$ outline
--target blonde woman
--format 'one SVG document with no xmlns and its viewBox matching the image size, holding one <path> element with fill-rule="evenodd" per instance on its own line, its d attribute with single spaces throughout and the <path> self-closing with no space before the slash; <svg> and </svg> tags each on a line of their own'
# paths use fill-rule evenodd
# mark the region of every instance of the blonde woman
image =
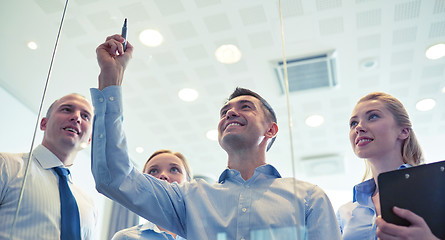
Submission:
<svg viewBox="0 0 445 240">
<path fill-rule="evenodd" d="M 350 121 L 350 141 L 354 152 L 358 157 L 366 159 L 367 165 L 365 177 L 370 174 L 372 178 L 359 184 L 354 187 L 353 201 L 341 206 L 337 214 L 340 227 L 344 240 L 361 239 L 410 239 L 437 239 L 422 218 L 411 211 L 394 207 L 394 213 L 410 222 L 410 227 L 399 226 L 385 222 L 381 217 L 379 197 L 379 187 L 376 180 L 380 173 L 418 165 L 423 162 L 423 155 L 411 125 L 409 117 L 402 103 L 391 95 L 379 92 L 375 92 L 367 95 L 360 99 L 354 109 Z"/>
<path fill-rule="evenodd" d="M 149 174 L 159 179 L 167 181 L 171 183 L 175 182 L 179 184 L 192 180 L 192 174 L 188 163 L 185 157 L 180 152 L 173 152 L 170 150 L 158 150 L 149 157 L 144 166 L 143 171 L 144 173 Z M 183 238 L 150 222 L 146 222 L 146 223 L 119 231 L 113 236 L 112 240 L 183 240 Z"/>
</svg>

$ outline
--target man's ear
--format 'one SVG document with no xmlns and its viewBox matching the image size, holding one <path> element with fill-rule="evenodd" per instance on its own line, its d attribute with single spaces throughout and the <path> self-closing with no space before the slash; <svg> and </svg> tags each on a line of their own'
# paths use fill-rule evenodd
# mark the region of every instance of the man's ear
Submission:
<svg viewBox="0 0 445 240">
<path fill-rule="evenodd" d="M 271 138 L 275 137 L 278 131 L 278 125 L 274 122 L 272 122 L 271 125 L 265 135 L 266 137 Z"/>
<path fill-rule="evenodd" d="M 402 140 L 403 140 L 407 139 L 410 133 L 410 128 L 404 127 L 406 128 L 402 128 L 400 133 L 399 134 L 398 138 Z"/>
<path fill-rule="evenodd" d="M 43 117 L 40 123 L 40 128 L 42 131 L 46 130 L 48 120 L 45 116 L 44 119 Z"/>
</svg>

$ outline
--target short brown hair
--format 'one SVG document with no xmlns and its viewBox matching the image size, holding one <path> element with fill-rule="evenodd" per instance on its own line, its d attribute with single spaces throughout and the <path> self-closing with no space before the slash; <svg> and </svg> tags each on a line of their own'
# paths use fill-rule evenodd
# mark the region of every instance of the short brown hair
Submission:
<svg viewBox="0 0 445 240">
<path fill-rule="evenodd" d="M 246 96 L 251 96 L 258 99 L 262 104 L 262 108 L 265 113 L 268 120 L 277 123 L 277 118 L 275 112 L 269 103 L 262 97 L 257 93 L 245 88 L 237 87 L 234 91 L 229 97 L 226 103 L 231 100 L 237 97 L 248 95 Z M 274 136 L 267 146 L 266 151 L 270 149 L 274 142 L 276 138 L 276 136 Z"/>
</svg>

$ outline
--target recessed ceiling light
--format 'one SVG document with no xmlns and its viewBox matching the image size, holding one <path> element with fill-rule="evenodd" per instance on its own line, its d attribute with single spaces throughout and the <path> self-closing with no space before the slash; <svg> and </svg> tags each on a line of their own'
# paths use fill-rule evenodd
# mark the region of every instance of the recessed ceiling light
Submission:
<svg viewBox="0 0 445 240">
<path fill-rule="evenodd" d="M 445 93 L 445 87 L 443 87 L 442 90 L 443 93 Z"/>
<path fill-rule="evenodd" d="M 437 44 L 430 47 L 426 50 L 425 54 L 428 59 L 436 60 L 437 59 L 441 58 L 445 56 L 445 44 L 444 44 L 440 43 L 442 44 Z"/>
<path fill-rule="evenodd" d="M 142 147 L 136 147 L 136 149 L 135 149 L 137 153 L 143 153 L 144 152 L 144 148 Z"/>
<path fill-rule="evenodd" d="M 372 58 L 367 58 L 369 59 L 365 59 L 360 62 L 360 68 L 363 70 L 368 71 L 374 69 L 378 66 L 378 61 L 376 59 Z"/>
<path fill-rule="evenodd" d="M 217 130 L 213 129 L 208 131 L 207 130 L 206 136 L 209 140 L 216 141 L 218 140 L 218 134 Z"/>
<path fill-rule="evenodd" d="M 215 54 L 217 60 L 222 63 L 227 64 L 232 64 L 238 62 L 241 58 L 242 55 L 239 49 L 234 45 L 229 44 L 227 45 L 222 45 L 216 49 Z"/>
<path fill-rule="evenodd" d="M 197 91 L 193 89 L 187 88 L 183 88 L 185 89 L 181 89 L 178 93 L 178 97 L 182 100 L 188 102 L 189 102 L 193 101 L 197 99 L 199 95 Z"/>
<path fill-rule="evenodd" d="M 428 111 L 434 108 L 436 103 L 434 99 L 423 99 L 419 101 L 418 101 L 416 105 L 416 109 L 420 111 Z"/>
<path fill-rule="evenodd" d="M 160 45 L 163 41 L 163 37 L 159 31 L 151 29 L 146 29 L 139 34 L 139 40 L 145 45 L 151 47 L 155 47 Z"/>
<path fill-rule="evenodd" d="M 312 115 L 308 117 L 307 117 L 305 122 L 308 126 L 313 127 L 317 127 L 323 124 L 324 120 L 324 118 L 320 115 Z"/>
<path fill-rule="evenodd" d="M 33 41 L 31 41 L 27 43 L 28 48 L 29 48 L 33 50 L 37 49 L 38 47 L 37 43 Z"/>
</svg>

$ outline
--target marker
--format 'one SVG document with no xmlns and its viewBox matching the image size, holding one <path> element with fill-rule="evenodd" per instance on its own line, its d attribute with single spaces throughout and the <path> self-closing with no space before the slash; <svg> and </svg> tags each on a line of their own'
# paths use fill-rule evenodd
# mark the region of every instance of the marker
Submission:
<svg viewBox="0 0 445 240">
<path fill-rule="evenodd" d="M 124 39 L 125 37 L 125 40 L 123 44 L 123 50 L 126 51 L 127 43 L 127 18 L 125 18 L 124 23 L 122 29 L 122 33 L 121 35 Z"/>
</svg>

